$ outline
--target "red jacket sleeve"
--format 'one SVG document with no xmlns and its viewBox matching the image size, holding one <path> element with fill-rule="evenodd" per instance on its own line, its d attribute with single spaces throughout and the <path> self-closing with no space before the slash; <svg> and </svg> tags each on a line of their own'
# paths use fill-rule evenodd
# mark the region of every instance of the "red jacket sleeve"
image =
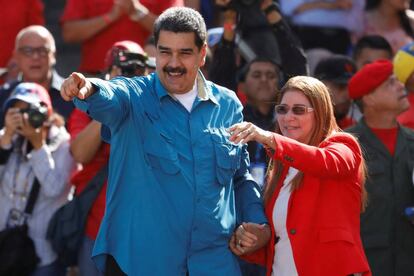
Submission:
<svg viewBox="0 0 414 276">
<path fill-rule="evenodd" d="M 274 159 L 279 160 L 286 165 L 291 166 L 301 171 L 306 174 L 307 173 L 321 177 L 333 177 L 353 175 L 359 168 L 362 161 L 361 150 L 355 138 L 349 134 L 340 132 L 333 135 L 325 140 L 317 147 L 304 144 L 278 134 L 274 134 L 274 140 L 276 144 L 276 149 L 272 157 Z"/>
<path fill-rule="evenodd" d="M 258 264 L 264 266 L 266 265 L 266 254 L 267 246 L 265 246 L 252 253 L 241 256 L 241 260 L 242 259 L 248 262 Z"/>
</svg>

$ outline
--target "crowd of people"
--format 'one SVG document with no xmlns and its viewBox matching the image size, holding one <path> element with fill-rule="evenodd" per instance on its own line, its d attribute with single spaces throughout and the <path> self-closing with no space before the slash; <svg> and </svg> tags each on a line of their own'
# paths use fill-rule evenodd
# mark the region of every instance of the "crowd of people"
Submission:
<svg viewBox="0 0 414 276">
<path fill-rule="evenodd" d="M 231 0 L 67 0 L 59 23 L 64 41 L 81 45 L 81 65 L 66 77 L 56 71 L 57 51 L 53 35 L 44 25 L 42 0 L 21 1 L 7 3 L 5 20 L 11 24 L 0 38 L 4 47 L 1 58 L 0 120 L 0 232 L 25 224 L 39 262 L 22 276 L 74 275 L 87 276 L 147 275 L 334 276 L 405 276 L 414 273 L 414 214 L 410 213 L 414 205 L 414 13 L 409 0 L 255 1 Z M 89 187 L 99 173 L 102 184 L 87 213 L 75 265 L 67 266 L 48 238 L 48 224 L 56 211 Z M 16 16 L 15 9 L 28 11 Z"/>
</svg>

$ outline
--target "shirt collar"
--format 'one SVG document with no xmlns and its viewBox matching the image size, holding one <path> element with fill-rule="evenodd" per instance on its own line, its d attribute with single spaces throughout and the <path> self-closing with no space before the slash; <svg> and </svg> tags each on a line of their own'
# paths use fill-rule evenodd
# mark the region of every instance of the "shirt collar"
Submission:
<svg viewBox="0 0 414 276">
<path fill-rule="evenodd" d="M 215 96 L 213 95 L 212 90 L 211 84 L 207 83 L 207 82 L 200 70 L 197 76 L 197 87 L 198 91 L 197 98 L 201 101 L 205 101 L 210 100 L 218 106 L 218 102 Z M 171 94 L 163 87 L 157 74 L 155 72 L 156 84 L 155 83 L 156 87 L 155 86 L 156 93 L 160 101 L 163 97 L 168 96 L 173 98 L 175 97 Z"/>
<path fill-rule="evenodd" d="M 60 91 L 61 87 L 62 83 L 63 85 L 64 78 L 59 75 L 55 69 L 52 70 L 52 75 L 49 89 L 54 89 Z M 23 82 L 23 75 L 20 73 L 17 78 L 19 82 Z"/>
<path fill-rule="evenodd" d="M 57 70 L 53 70 L 52 73 L 52 78 L 50 87 L 60 91 L 62 85 L 64 80 L 56 71 Z"/>
</svg>

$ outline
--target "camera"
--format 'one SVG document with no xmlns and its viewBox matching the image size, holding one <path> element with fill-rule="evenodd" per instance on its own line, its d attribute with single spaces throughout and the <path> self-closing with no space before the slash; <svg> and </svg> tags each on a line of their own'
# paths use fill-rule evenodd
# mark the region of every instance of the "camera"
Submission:
<svg viewBox="0 0 414 276">
<path fill-rule="evenodd" d="M 24 113 L 28 114 L 28 120 L 30 124 L 33 128 L 37 128 L 41 127 L 48 117 L 48 110 L 46 106 L 39 104 L 30 104 L 28 108 L 19 110 L 23 115 Z"/>
<path fill-rule="evenodd" d="M 145 73 L 146 65 L 148 57 L 137 53 L 126 51 L 119 50 L 114 56 L 113 65 L 119 67 L 121 71 L 122 76 L 127 77 L 141 76 Z"/>
</svg>

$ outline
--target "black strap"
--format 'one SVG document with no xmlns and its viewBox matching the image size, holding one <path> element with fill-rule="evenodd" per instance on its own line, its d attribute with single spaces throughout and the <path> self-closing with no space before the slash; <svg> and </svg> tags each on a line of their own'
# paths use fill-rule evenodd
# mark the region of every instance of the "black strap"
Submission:
<svg viewBox="0 0 414 276">
<path fill-rule="evenodd" d="M 8 149 L 4 149 L 0 147 L 0 165 L 6 164 L 12 151 L 12 148 Z"/>
<path fill-rule="evenodd" d="M 34 208 L 34 206 L 37 200 L 40 188 L 40 184 L 36 176 L 35 179 L 31 189 L 30 193 L 25 209 L 25 214 L 31 215 L 32 212 Z"/>
<path fill-rule="evenodd" d="M 81 194 L 87 191 L 92 189 L 93 190 L 100 191 L 104 183 L 103 179 L 105 179 L 107 175 L 108 164 L 105 164 L 100 170 L 88 184 L 82 192 Z M 37 178 L 36 177 L 32 186 L 28 200 L 24 212 L 29 215 L 33 212 L 34 206 L 37 200 L 40 189 L 40 184 Z"/>
<path fill-rule="evenodd" d="M 105 165 L 101 167 L 101 168 L 98 172 L 87 185 L 78 196 L 78 197 L 85 193 L 89 192 L 90 190 L 94 190 L 96 194 L 95 198 L 99 193 L 105 182 L 104 180 L 107 178 L 108 174 L 108 163 L 105 164 Z"/>
</svg>

